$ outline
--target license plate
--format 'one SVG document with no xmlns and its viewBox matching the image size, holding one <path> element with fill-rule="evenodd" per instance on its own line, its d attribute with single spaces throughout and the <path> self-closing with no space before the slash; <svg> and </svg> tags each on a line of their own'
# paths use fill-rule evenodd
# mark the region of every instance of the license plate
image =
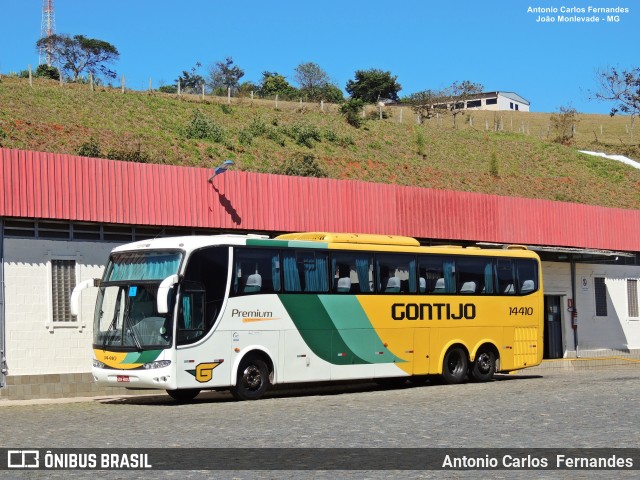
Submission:
<svg viewBox="0 0 640 480">
<path fill-rule="evenodd" d="M 130 378 L 131 377 L 127 376 L 118 375 L 117 378 L 117 382 L 130 382 Z"/>
</svg>

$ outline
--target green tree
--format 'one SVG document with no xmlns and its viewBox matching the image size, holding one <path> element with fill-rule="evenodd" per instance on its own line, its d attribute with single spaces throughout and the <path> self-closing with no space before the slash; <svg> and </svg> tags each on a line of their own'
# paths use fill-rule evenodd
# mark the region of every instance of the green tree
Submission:
<svg viewBox="0 0 640 480">
<path fill-rule="evenodd" d="M 117 73 L 108 67 L 111 63 L 119 59 L 119 53 L 116 47 L 105 41 L 97 39 L 88 38 L 82 35 L 71 36 L 64 34 L 54 34 L 36 41 L 37 50 L 47 49 L 51 54 L 53 63 L 61 65 L 61 69 L 70 75 L 73 81 L 77 81 L 82 72 L 89 72 L 95 76 L 100 74 L 109 78 L 115 78 Z"/>
<path fill-rule="evenodd" d="M 342 104 L 340 110 L 341 113 L 349 124 L 357 128 L 361 127 L 364 121 L 362 114 L 364 106 L 363 100 L 356 98 L 351 98 Z"/>
<path fill-rule="evenodd" d="M 209 69 L 209 80 L 208 84 L 212 90 L 221 90 L 226 93 L 229 88 L 233 94 L 238 88 L 240 79 L 244 76 L 244 71 L 234 64 L 232 57 L 226 57 L 224 61 L 217 62 Z"/>
<path fill-rule="evenodd" d="M 298 90 L 289 83 L 284 76 L 279 74 L 276 72 L 272 72 L 264 71 L 259 91 L 260 96 L 265 97 L 272 97 L 278 94 L 281 99 L 292 99 L 298 94 Z"/>
<path fill-rule="evenodd" d="M 450 112 L 453 118 L 453 127 L 457 126 L 456 121 L 457 115 L 466 109 L 466 102 L 475 95 L 482 93 L 484 87 L 481 83 L 476 83 L 466 80 L 459 82 L 454 82 L 444 93 L 443 97 L 445 97 L 448 111 Z"/>
<path fill-rule="evenodd" d="M 553 142 L 555 142 L 567 145 L 573 141 L 575 131 L 575 127 L 579 121 L 578 117 L 578 113 L 576 109 L 570 106 L 566 107 L 560 107 L 557 112 L 553 114 L 550 118 L 551 125 L 556 135 Z"/>
<path fill-rule="evenodd" d="M 46 64 L 42 64 L 37 67 L 35 74 L 36 77 L 45 78 L 56 80 L 59 80 L 60 78 L 58 69 L 52 66 Z"/>
<path fill-rule="evenodd" d="M 355 73 L 355 79 L 347 81 L 346 88 L 347 93 L 353 98 L 360 99 L 367 103 L 373 103 L 377 102 L 381 99 L 389 99 L 395 101 L 399 101 L 398 92 L 402 89 L 401 85 L 397 82 L 397 76 L 392 76 L 390 72 L 377 69 L 371 69 L 367 70 L 357 70 Z"/>
<path fill-rule="evenodd" d="M 337 89 L 331 82 L 328 74 L 315 63 L 311 62 L 299 64 L 295 69 L 295 79 L 299 86 L 299 91 L 310 101 L 328 100 L 324 97 L 328 94 L 335 98 L 335 90 L 329 88 L 333 86 Z"/>
<path fill-rule="evenodd" d="M 326 84 L 321 90 L 320 95 L 320 99 L 330 103 L 337 103 L 339 104 L 344 102 L 344 95 L 341 89 L 337 86 L 333 84 Z"/>
<path fill-rule="evenodd" d="M 403 103 L 407 103 L 418 116 L 420 123 L 425 119 L 432 118 L 436 113 L 436 104 L 440 101 L 443 96 L 442 92 L 431 90 L 426 90 L 414 93 L 403 99 Z"/>
<path fill-rule="evenodd" d="M 179 83 L 180 85 L 181 92 L 194 94 L 198 94 L 201 92 L 202 86 L 206 83 L 203 77 L 197 73 L 198 69 L 202 66 L 200 62 L 196 62 L 195 66 L 191 68 L 191 72 L 183 70 L 182 74 L 175 80 L 176 84 Z"/>
<path fill-rule="evenodd" d="M 601 70 L 597 72 L 597 78 L 600 88 L 592 97 L 598 100 L 615 103 L 611 110 L 610 115 L 613 116 L 618 113 L 628 114 L 634 117 L 640 114 L 640 67 L 635 67 L 628 70 L 621 70 L 617 68 L 611 68 L 607 70 Z"/>
</svg>

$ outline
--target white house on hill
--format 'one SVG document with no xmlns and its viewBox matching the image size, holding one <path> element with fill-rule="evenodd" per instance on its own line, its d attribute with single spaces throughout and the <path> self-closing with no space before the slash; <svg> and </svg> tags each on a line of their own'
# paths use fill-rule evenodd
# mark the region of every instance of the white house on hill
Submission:
<svg viewBox="0 0 640 480">
<path fill-rule="evenodd" d="M 495 91 L 493 92 L 485 92 L 472 96 L 466 102 L 465 108 L 470 109 L 484 110 L 501 111 L 507 110 L 530 112 L 530 102 L 514 92 Z"/>
</svg>

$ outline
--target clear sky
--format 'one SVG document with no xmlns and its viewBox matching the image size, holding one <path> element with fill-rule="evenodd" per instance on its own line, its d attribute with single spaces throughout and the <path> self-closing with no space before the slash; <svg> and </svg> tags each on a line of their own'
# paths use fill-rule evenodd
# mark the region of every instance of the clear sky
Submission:
<svg viewBox="0 0 640 480">
<path fill-rule="evenodd" d="M 640 66 L 640 1 L 636 0 L 536 0 L 373 0 L 267 1 L 245 0 L 240 2 L 212 0 L 55 0 L 56 32 L 102 39 L 116 46 L 121 54 L 114 70 L 126 76 L 128 88 L 147 89 L 151 77 L 154 87 L 173 83 L 183 70 L 189 70 L 197 61 L 203 65 L 199 72 L 205 77 L 209 66 L 229 56 L 246 72 L 241 81 L 260 82 L 263 70 L 284 74 L 294 86 L 294 68 L 304 62 L 316 62 L 342 90 L 357 70 L 375 68 L 391 72 L 402 86 L 400 97 L 422 90 L 444 88 L 455 81 L 468 80 L 483 84 L 486 91 L 513 91 L 530 101 L 532 111 L 552 112 L 563 106 L 571 106 L 585 113 L 608 113 L 612 105 L 589 100 L 589 92 L 596 88 L 596 70 L 610 66 L 628 68 Z M 40 35 L 42 0 L 0 0 L 0 73 L 15 72 L 39 64 L 35 44 Z M 619 16 L 619 22 L 607 21 L 607 14 L 597 14 L 598 23 L 568 23 L 559 21 L 562 7 L 583 7 L 587 12 L 565 14 L 582 18 L 592 18 L 589 7 L 627 8 L 629 13 L 609 13 Z M 528 13 L 529 7 L 557 8 L 557 12 L 548 14 L 555 22 L 537 22 L 538 13 Z"/>
</svg>

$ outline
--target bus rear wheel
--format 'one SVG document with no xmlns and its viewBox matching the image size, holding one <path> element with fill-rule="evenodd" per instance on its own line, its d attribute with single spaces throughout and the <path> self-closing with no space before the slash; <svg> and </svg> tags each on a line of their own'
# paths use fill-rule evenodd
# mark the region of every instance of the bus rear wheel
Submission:
<svg viewBox="0 0 640 480">
<path fill-rule="evenodd" d="M 266 363 L 262 359 L 257 356 L 251 355 L 243 359 L 238 370 L 238 374 L 236 384 L 230 390 L 233 396 L 238 400 L 256 400 L 262 397 L 266 391 L 269 385 L 269 370 Z"/>
<path fill-rule="evenodd" d="M 192 400 L 200 393 L 200 389 L 180 389 L 178 390 L 167 390 L 168 395 L 175 400 L 179 402 L 188 402 Z"/>
<path fill-rule="evenodd" d="M 495 372 L 496 364 L 495 354 L 489 349 L 481 349 L 477 354 L 469 372 L 472 380 L 479 382 L 485 382 L 491 380 Z"/>
<path fill-rule="evenodd" d="M 468 369 L 468 361 L 466 353 L 461 347 L 454 347 L 448 350 L 444 358 L 442 372 L 442 377 L 446 383 L 451 384 L 461 383 L 467 375 Z"/>
</svg>

